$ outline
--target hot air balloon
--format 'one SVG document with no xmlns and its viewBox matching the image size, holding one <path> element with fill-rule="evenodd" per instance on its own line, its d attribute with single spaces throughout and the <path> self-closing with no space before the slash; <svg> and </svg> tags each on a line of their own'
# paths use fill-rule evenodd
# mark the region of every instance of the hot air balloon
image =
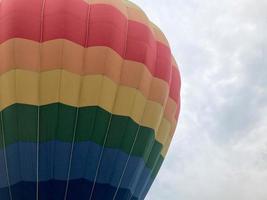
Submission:
<svg viewBox="0 0 267 200">
<path fill-rule="evenodd" d="M 125 0 L 0 0 L 0 180 L 0 200 L 135 200 L 144 199 L 158 172 L 167 152 L 176 127 L 180 108 L 180 75 L 168 43 L 162 32 L 151 22 L 140 8 Z"/>
</svg>

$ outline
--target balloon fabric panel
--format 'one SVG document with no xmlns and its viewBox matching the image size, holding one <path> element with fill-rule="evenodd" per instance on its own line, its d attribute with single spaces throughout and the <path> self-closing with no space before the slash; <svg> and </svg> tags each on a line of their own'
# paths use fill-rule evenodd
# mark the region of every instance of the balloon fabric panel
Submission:
<svg viewBox="0 0 267 200">
<path fill-rule="evenodd" d="M 164 34 L 153 24 L 148 19 L 142 10 L 130 2 L 122 0 L 93 0 L 89 1 L 77 0 L 1 0 L 0 5 L 0 148 L 0 200 L 29 200 L 33 199 L 52 200 L 92 199 L 119 200 L 135 200 L 144 199 L 156 176 L 168 151 L 176 126 L 180 110 L 180 74 Z"/>
</svg>

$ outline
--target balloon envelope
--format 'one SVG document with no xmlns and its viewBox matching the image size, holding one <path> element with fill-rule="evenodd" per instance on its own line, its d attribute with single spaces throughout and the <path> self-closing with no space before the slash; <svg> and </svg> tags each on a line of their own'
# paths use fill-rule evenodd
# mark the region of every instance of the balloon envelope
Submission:
<svg viewBox="0 0 267 200">
<path fill-rule="evenodd" d="M 131 200 L 144 199 L 160 168 L 169 147 L 176 125 L 180 108 L 180 75 L 166 39 L 160 30 L 150 22 L 142 10 L 128 1 L 120 0 L 9 0 L 1 0 L 0 5 L 0 105 L 1 109 L 0 122 L 0 200 L 101 200 Z"/>
</svg>

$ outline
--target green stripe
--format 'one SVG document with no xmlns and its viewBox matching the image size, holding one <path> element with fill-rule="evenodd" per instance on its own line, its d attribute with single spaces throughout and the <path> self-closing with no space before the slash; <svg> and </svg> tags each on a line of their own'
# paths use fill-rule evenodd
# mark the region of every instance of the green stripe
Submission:
<svg viewBox="0 0 267 200">
<path fill-rule="evenodd" d="M 77 108 L 58 103 L 40 106 L 40 142 L 46 142 L 56 140 L 66 142 L 71 142 L 73 137 L 74 131 Z M 37 142 L 38 106 L 19 104 L 15 104 L 2 111 L 5 136 L 5 142 L 7 146 L 19 141 L 26 142 Z M 111 115 L 112 114 L 96 106 L 78 108 L 78 119 L 75 142 L 90 141 L 103 145 L 108 126 Z M 129 154 L 139 127 L 139 125 L 130 118 L 125 116 L 112 115 L 107 139 L 105 147 L 119 149 Z M 139 132 L 132 154 L 135 156 L 142 157 L 145 161 L 148 167 L 152 169 L 162 149 L 162 144 L 155 140 L 154 130 L 146 127 L 140 126 Z M 3 148 L 3 144 L 1 140 L 0 144 L 0 148 Z"/>
</svg>

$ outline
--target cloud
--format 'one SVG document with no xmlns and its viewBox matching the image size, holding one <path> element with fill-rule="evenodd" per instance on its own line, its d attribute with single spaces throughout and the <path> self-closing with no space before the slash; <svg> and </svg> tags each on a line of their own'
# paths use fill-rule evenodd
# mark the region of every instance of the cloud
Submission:
<svg viewBox="0 0 267 200">
<path fill-rule="evenodd" d="M 263 0 L 252 1 L 248 0 L 226 0 L 222 1 L 216 0 L 190 0 L 186 1 L 180 0 L 168 0 L 167 4 L 159 0 L 147 1 L 133 0 L 144 9 L 152 21 L 159 25 L 166 34 L 172 47 L 173 52 L 180 66 L 182 77 L 182 108 L 180 120 L 172 146 L 164 164 L 147 198 L 149 200 L 160 200 L 164 199 L 171 200 L 249 200 L 253 199 L 260 200 L 267 200 L 267 80 L 267 1 Z"/>
</svg>

